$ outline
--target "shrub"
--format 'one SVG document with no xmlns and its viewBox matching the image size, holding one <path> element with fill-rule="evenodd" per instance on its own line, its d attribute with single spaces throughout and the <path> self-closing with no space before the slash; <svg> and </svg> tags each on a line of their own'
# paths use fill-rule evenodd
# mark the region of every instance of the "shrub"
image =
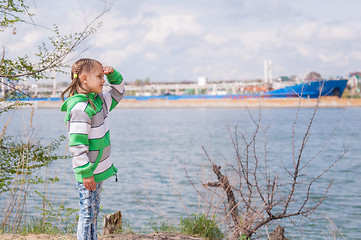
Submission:
<svg viewBox="0 0 361 240">
<path fill-rule="evenodd" d="M 189 217 L 185 219 L 181 218 L 181 224 L 180 228 L 181 232 L 192 235 L 196 235 L 212 240 L 221 239 L 225 236 L 219 228 L 215 220 L 215 216 L 213 216 L 213 219 L 208 219 L 206 215 L 196 215 L 194 214 Z"/>
</svg>

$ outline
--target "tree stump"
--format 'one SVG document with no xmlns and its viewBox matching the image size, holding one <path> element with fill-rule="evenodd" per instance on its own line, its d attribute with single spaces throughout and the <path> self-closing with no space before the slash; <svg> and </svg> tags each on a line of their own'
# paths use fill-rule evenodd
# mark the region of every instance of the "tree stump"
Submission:
<svg viewBox="0 0 361 240">
<path fill-rule="evenodd" d="M 290 240 L 284 236 L 284 228 L 282 226 L 278 225 L 277 225 L 274 231 L 274 232 L 271 233 L 269 237 L 269 240 Z"/>
<path fill-rule="evenodd" d="M 102 234 L 106 235 L 111 234 L 118 230 L 121 230 L 122 228 L 122 216 L 121 211 L 118 211 L 118 212 L 104 216 L 103 221 L 103 223 Z"/>
</svg>

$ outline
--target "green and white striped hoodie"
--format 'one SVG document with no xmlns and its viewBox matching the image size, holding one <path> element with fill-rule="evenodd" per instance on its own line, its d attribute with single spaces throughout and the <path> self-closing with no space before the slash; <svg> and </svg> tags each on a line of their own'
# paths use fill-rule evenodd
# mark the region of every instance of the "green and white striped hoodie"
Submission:
<svg viewBox="0 0 361 240">
<path fill-rule="evenodd" d="M 125 90 L 122 76 L 118 71 L 114 70 L 111 74 L 106 75 L 111 87 L 110 91 L 99 94 L 92 93 L 88 94 L 75 94 L 67 99 L 62 106 L 61 111 L 67 111 L 65 121 L 67 126 L 69 137 L 69 149 L 73 156 L 73 166 L 77 182 L 83 182 L 83 178 L 94 176 L 95 182 L 100 182 L 116 174 L 118 169 L 113 166 L 110 155 L 111 147 L 109 129 L 109 122 L 108 114 L 118 103 L 122 99 Z M 95 109 L 91 105 L 90 100 L 94 103 Z"/>
</svg>

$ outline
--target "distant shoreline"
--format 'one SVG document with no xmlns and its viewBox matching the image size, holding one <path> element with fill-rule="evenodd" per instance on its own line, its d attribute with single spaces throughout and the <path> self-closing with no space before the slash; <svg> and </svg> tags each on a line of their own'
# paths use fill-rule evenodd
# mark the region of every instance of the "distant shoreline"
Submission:
<svg viewBox="0 0 361 240">
<path fill-rule="evenodd" d="M 311 108 L 316 107 L 317 99 L 280 98 L 253 98 L 249 99 L 192 99 L 172 100 L 156 99 L 146 100 L 124 99 L 118 104 L 117 108 L 243 108 L 247 107 L 252 108 L 295 108 L 299 107 L 306 108 Z M 327 97 L 323 97 L 320 101 L 319 107 L 324 108 L 334 108 L 357 107 L 361 107 L 361 98 L 347 98 Z M 43 109 L 60 108 L 63 102 L 61 101 L 30 101 L 35 108 Z"/>
</svg>

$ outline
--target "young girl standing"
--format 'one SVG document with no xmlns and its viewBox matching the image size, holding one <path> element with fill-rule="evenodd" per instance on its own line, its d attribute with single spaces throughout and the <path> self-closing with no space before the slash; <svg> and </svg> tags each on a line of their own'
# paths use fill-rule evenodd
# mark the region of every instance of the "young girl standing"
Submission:
<svg viewBox="0 0 361 240">
<path fill-rule="evenodd" d="M 73 156 L 73 167 L 75 174 L 76 181 L 78 182 L 80 202 L 80 209 L 77 236 L 78 239 L 97 239 L 97 219 L 99 211 L 100 197 L 103 181 L 117 173 L 117 169 L 113 165 L 110 156 L 111 145 L 110 142 L 108 113 L 115 107 L 122 98 L 124 94 L 124 85 L 122 76 L 119 72 L 108 66 L 104 66 L 96 60 L 83 58 L 75 62 L 72 67 L 71 72 L 72 83 L 62 94 L 62 100 L 67 92 L 70 97 L 62 104 L 61 111 L 66 111 L 66 121 L 69 137 L 69 149 Z M 105 74 L 111 87 L 110 91 L 102 93 L 102 89 L 105 81 L 104 76 Z"/>
</svg>

